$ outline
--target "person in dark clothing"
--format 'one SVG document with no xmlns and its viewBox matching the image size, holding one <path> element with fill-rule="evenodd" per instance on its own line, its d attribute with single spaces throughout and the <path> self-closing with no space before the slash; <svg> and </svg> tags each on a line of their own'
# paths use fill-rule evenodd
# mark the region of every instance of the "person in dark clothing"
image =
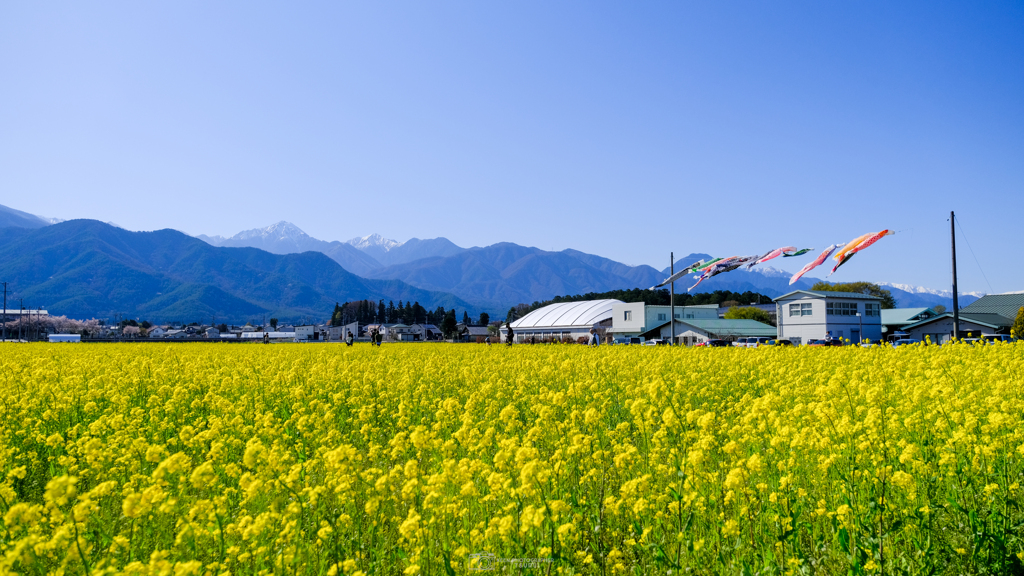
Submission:
<svg viewBox="0 0 1024 576">
<path fill-rule="evenodd" d="M 508 346 L 512 346 L 514 338 L 514 334 L 513 329 L 512 329 L 510 324 L 508 324 L 507 327 L 507 335 L 506 333 L 507 340 L 507 344 Z"/>
<path fill-rule="evenodd" d="M 383 339 L 383 333 L 382 331 L 378 331 L 376 337 L 376 344 L 379 348 L 381 346 Z"/>
<path fill-rule="evenodd" d="M 346 339 L 346 345 L 348 346 L 352 346 L 354 341 L 354 337 L 352 332 L 348 331 Z"/>
<path fill-rule="evenodd" d="M 264 344 L 268 344 L 269 342 L 269 333 L 265 332 L 263 336 L 263 342 Z"/>
</svg>

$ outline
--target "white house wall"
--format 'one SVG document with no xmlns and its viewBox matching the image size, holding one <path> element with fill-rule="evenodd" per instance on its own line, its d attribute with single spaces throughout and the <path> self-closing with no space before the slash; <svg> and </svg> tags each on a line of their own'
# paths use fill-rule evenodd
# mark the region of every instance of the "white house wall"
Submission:
<svg viewBox="0 0 1024 576">
<path fill-rule="evenodd" d="M 779 338 L 804 344 L 811 339 L 824 339 L 829 331 L 833 337 L 854 340 L 866 339 L 880 340 L 882 336 L 880 316 L 866 316 L 864 303 L 877 303 L 878 300 L 871 299 L 859 300 L 848 298 L 830 300 L 825 297 L 817 297 L 809 294 L 778 301 L 778 326 Z M 862 317 L 850 316 L 826 315 L 826 302 L 855 302 Z M 790 304 L 807 304 L 811 305 L 811 315 L 790 316 Z"/>
<path fill-rule="evenodd" d="M 644 303 L 625 303 L 613 305 L 612 320 L 612 332 L 618 334 L 638 335 L 646 330 L 645 309 Z M 630 318 L 627 321 L 627 311 Z"/>
</svg>

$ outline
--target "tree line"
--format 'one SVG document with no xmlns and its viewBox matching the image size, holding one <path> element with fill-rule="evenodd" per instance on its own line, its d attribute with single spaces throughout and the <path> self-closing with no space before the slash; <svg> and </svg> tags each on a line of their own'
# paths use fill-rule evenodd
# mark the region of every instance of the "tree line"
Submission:
<svg viewBox="0 0 1024 576">
<path fill-rule="evenodd" d="M 551 304 L 569 302 L 604 299 L 615 299 L 628 303 L 642 302 L 648 305 L 670 305 L 670 294 L 668 289 L 651 290 L 639 288 L 614 290 L 598 293 L 589 293 L 578 295 L 557 296 L 553 299 L 528 305 L 521 304 L 511 309 L 510 314 L 514 312 L 517 318 L 532 311 Z M 675 295 L 674 302 L 675 306 L 686 306 L 714 304 L 720 306 L 733 306 L 755 304 L 768 304 L 772 302 L 772 298 L 759 293 L 748 291 L 742 293 L 725 290 L 718 290 L 713 292 L 692 294 L 687 293 Z"/>
<path fill-rule="evenodd" d="M 383 298 L 377 302 L 370 300 L 360 300 L 352 302 L 336 303 L 330 321 L 330 326 L 341 326 L 356 322 L 360 324 L 398 323 L 405 324 L 431 324 L 439 326 L 458 323 L 456 309 L 446 310 L 442 305 L 433 310 L 428 310 L 417 302 L 398 302 L 397 306 L 392 300 L 385 304 Z M 475 320 L 469 316 L 468 311 L 463 311 L 462 324 L 486 326 L 489 322 L 488 313 L 483 313 Z"/>
</svg>

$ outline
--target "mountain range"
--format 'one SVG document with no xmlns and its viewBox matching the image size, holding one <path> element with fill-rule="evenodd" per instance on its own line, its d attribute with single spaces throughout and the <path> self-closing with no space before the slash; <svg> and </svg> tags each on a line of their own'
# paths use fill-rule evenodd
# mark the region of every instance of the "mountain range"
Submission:
<svg viewBox="0 0 1024 576">
<path fill-rule="evenodd" d="M 418 302 L 429 310 L 439 306 L 476 311 L 472 305 L 452 295 L 417 288 L 398 280 L 372 280 L 356 276 L 322 253 L 314 251 L 283 255 L 248 247 L 216 247 L 177 231 L 131 232 L 95 220 L 72 220 L 34 229 L 19 227 L 0 228 L 0 268 L 13 289 L 8 299 L 21 298 L 31 307 L 42 304 L 52 313 L 81 318 L 105 318 L 119 313 L 155 321 L 202 320 L 214 317 L 232 321 L 274 316 L 290 322 L 306 318 L 322 320 L 338 301 L 364 299 Z"/>
<path fill-rule="evenodd" d="M 548 251 L 505 242 L 483 247 L 463 248 L 444 238 L 399 242 L 374 234 L 343 242 L 318 240 L 287 221 L 241 232 L 229 238 L 200 235 L 193 238 L 172 230 L 139 233 L 85 220 L 59 223 L 0 206 L 0 233 L 6 239 L 0 251 L 0 262 L 7 280 L 28 287 L 23 295 L 41 298 L 56 312 L 82 317 L 130 310 L 156 318 L 219 314 L 233 317 L 266 313 L 289 319 L 312 315 L 320 318 L 338 301 L 362 299 L 411 300 L 429 308 L 441 305 L 501 316 L 511 306 L 569 295 L 654 286 L 669 274 L 647 265 L 632 266 L 576 250 Z M 808 289 L 818 280 L 807 277 L 790 286 L 790 273 L 767 266 L 719 275 L 698 285 L 697 292 L 721 290 L 758 292 L 772 297 L 797 289 Z M 901 307 L 952 306 L 951 293 L 910 286 L 886 283 Z M 676 260 L 679 267 L 710 256 L 695 252 Z M 686 277 L 676 283 L 676 291 L 684 292 L 694 281 Z M 961 307 L 974 300 L 978 295 L 960 294 Z M 87 281 L 86 290 L 74 290 L 78 281 Z"/>
<path fill-rule="evenodd" d="M 375 234 L 340 242 L 327 243 L 310 237 L 293 224 L 281 221 L 273 226 L 241 232 L 229 239 L 204 239 L 218 245 L 252 246 L 283 254 L 308 249 L 323 252 L 351 271 L 368 278 L 400 280 L 421 288 L 449 292 L 480 307 L 502 311 L 515 304 L 547 300 L 557 295 L 594 293 L 626 288 L 649 287 L 661 282 L 668 274 L 668 268 L 659 270 L 647 265 L 631 266 L 598 256 L 570 249 L 556 252 L 509 243 L 500 243 L 484 247 L 462 248 L 444 238 L 398 242 Z M 738 270 L 706 280 L 697 287 L 697 292 L 724 290 L 739 292 L 751 291 L 775 297 L 795 289 L 808 289 L 819 279 L 807 277 L 790 286 L 791 273 L 761 265 L 751 270 Z M 885 284 L 902 307 L 952 306 L 952 293 L 898 284 Z M 703 253 L 692 253 L 677 259 L 678 266 L 712 257 Z M 355 262 L 350 252 L 327 247 L 347 245 L 369 257 Z M 966 305 L 982 294 L 960 294 L 960 305 Z M 694 281 L 688 278 L 677 282 L 676 289 L 684 292 Z"/>
</svg>

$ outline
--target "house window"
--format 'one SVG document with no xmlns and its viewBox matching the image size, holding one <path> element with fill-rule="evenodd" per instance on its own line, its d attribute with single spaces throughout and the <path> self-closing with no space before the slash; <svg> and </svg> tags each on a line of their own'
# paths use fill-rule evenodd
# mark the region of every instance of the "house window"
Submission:
<svg viewBox="0 0 1024 576">
<path fill-rule="evenodd" d="M 812 315 L 812 303 L 794 303 L 789 305 L 789 316 L 808 316 Z"/>
<path fill-rule="evenodd" d="M 631 321 L 632 319 L 632 311 L 626 310 L 628 311 L 624 311 L 624 321 Z"/>
<path fill-rule="evenodd" d="M 826 315 L 847 316 L 855 316 L 857 313 L 857 303 L 841 302 L 826 302 Z"/>
<path fill-rule="evenodd" d="M 679 319 L 681 317 L 680 313 L 677 313 L 673 315 L 675 319 Z"/>
<path fill-rule="evenodd" d="M 865 316 L 880 316 L 880 303 L 865 303 Z"/>
<path fill-rule="evenodd" d="M 667 316 L 667 315 L 663 313 L 659 313 L 658 316 L 658 321 L 665 321 Z"/>
</svg>

